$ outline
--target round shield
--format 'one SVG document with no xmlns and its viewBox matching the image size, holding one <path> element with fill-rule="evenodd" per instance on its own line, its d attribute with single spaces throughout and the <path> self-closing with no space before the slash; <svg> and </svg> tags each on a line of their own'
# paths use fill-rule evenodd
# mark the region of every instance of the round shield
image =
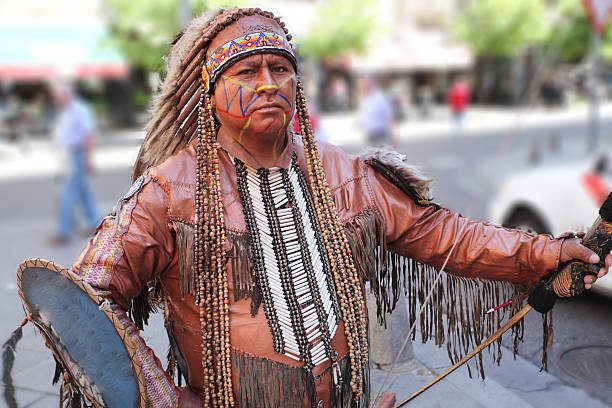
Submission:
<svg viewBox="0 0 612 408">
<path fill-rule="evenodd" d="M 108 407 L 145 407 L 144 383 L 141 368 L 135 354 L 134 347 L 111 310 L 104 310 L 99 305 L 100 301 L 92 288 L 71 272 L 48 261 L 34 259 L 21 263 L 18 272 L 19 294 L 32 317 L 33 322 L 42 334 L 57 360 L 68 373 L 71 382 L 77 386 L 90 402 L 97 406 Z"/>
</svg>

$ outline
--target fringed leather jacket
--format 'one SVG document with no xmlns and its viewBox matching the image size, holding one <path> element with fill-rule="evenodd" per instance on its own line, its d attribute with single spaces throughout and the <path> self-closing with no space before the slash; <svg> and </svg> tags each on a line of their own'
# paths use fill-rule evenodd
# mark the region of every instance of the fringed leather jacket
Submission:
<svg viewBox="0 0 612 408">
<path fill-rule="evenodd" d="M 407 194 L 375 167 L 328 144 L 320 142 L 318 148 L 337 209 L 351 245 L 356 265 L 376 297 L 380 320 L 391 311 L 399 295 L 405 291 L 413 303 L 423 289 L 432 286 L 435 270 L 442 266 L 452 246 L 457 243 L 444 270 L 450 274 L 439 285 L 433 312 L 424 314 L 436 324 L 426 324 L 422 336 L 442 341 L 442 308 L 449 317 L 447 323 L 455 326 L 453 332 L 465 334 L 458 340 L 450 339 L 449 351 L 456 355 L 458 346 L 478 342 L 488 331 L 466 330 L 462 323 L 482 316 L 482 310 L 475 310 L 475 303 L 485 307 L 511 295 L 509 291 L 495 291 L 495 281 L 507 281 L 525 285 L 535 284 L 558 267 L 561 241 L 547 236 L 536 236 L 468 220 L 460 215 L 422 199 L 419 182 L 407 181 L 414 194 Z M 119 201 L 115 213 L 105 219 L 72 269 L 108 301 L 139 351 L 137 355 L 144 368 L 147 397 L 152 407 L 173 407 L 180 404 L 174 382 L 141 338 L 138 329 L 147 321 L 150 303 L 161 294 L 171 347 L 168 372 L 178 368 L 193 391 L 202 390 L 204 382 L 201 363 L 202 343 L 198 311 L 188 284 L 193 268 L 192 262 L 196 153 L 192 144 L 159 166 L 148 170 Z M 235 158 L 254 169 L 261 167 L 240 144 L 232 139 L 220 139 L 221 182 L 227 233 L 227 255 L 230 295 L 230 317 L 234 395 L 238 406 L 326 406 L 351 404 L 332 400 L 330 359 L 318 364 L 311 371 L 303 369 L 303 362 L 274 351 L 274 340 L 261 299 L 261 289 L 252 274 L 252 259 L 241 198 L 238 191 Z M 278 167 L 289 168 L 293 156 L 300 168 L 306 171 L 303 147 L 297 141 L 288 143 L 278 160 Z M 343 325 L 340 320 L 332 342 L 342 365 L 346 365 L 347 348 Z M 391 166 L 391 172 L 404 180 L 401 169 Z"/>
</svg>

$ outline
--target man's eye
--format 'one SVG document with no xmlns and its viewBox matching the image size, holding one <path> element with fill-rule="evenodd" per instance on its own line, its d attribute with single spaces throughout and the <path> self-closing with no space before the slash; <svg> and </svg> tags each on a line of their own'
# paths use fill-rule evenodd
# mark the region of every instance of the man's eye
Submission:
<svg viewBox="0 0 612 408">
<path fill-rule="evenodd" d="M 252 74 L 254 71 L 251 69 L 242 69 L 244 70 L 240 70 L 237 74 L 238 75 L 245 75 Z"/>
<path fill-rule="evenodd" d="M 288 69 L 286 67 L 282 66 L 277 66 L 272 68 L 272 70 L 275 72 L 288 72 Z"/>
</svg>

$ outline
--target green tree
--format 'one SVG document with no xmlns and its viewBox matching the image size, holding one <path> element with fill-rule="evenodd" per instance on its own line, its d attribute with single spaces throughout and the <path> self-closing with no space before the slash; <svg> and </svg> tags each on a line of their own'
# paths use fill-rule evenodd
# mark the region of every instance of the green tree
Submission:
<svg viewBox="0 0 612 408">
<path fill-rule="evenodd" d="M 110 15 L 110 29 L 112 42 L 119 48 L 127 60 L 134 68 L 146 71 L 162 71 L 166 68 L 161 57 L 169 50 L 169 44 L 180 29 L 180 22 L 179 11 L 180 1 L 176 0 L 106 0 Z M 217 7 L 235 7 L 241 0 L 191 0 L 192 16 L 198 16 L 205 10 Z"/>
<path fill-rule="evenodd" d="M 374 0 L 331 0 L 320 8 L 318 14 L 319 18 L 317 23 L 302 40 L 299 45 L 299 53 L 305 57 L 319 60 L 324 57 L 335 57 L 347 51 L 365 52 L 368 36 L 376 29 L 375 4 Z"/>
<path fill-rule="evenodd" d="M 546 33 L 546 29 L 543 0 L 472 0 L 455 21 L 455 31 L 459 38 L 471 47 L 474 53 L 480 57 L 510 57 L 516 55 L 526 47 L 538 43 Z"/>
<path fill-rule="evenodd" d="M 511 60 L 527 48 L 542 43 L 547 31 L 547 21 L 545 13 L 544 0 L 471 0 L 465 9 L 458 16 L 454 22 L 454 30 L 458 38 L 468 45 L 477 57 L 475 71 L 477 80 L 475 84 L 475 99 L 482 103 L 499 103 L 508 104 L 519 102 L 522 92 L 521 88 L 527 84 L 517 84 L 513 70 Z"/>
<path fill-rule="evenodd" d="M 588 55 L 590 51 L 591 41 L 591 26 L 585 10 L 581 2 L 574 0 L 564 0 L 558 6 L 559 17 L 558 22 L 549 32 L 544 45 L 545 49 L 552 49 L 556 54 L 558 60 L 571 63 L 579 62 L 585 59 Z M 602 36 L 602 46 L 601 50 L 603 59 L 608 61 L 612 61 L 612 30 L 607 30 Z"/>
</svg>

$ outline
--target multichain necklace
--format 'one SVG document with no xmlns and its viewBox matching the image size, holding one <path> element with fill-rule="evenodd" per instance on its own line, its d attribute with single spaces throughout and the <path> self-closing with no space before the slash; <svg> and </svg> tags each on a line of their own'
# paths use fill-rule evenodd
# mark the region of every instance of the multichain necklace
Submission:
<svg viewBox="0 0 612 408">
<path fill-rule="evenodd" d="M 261 290 L 264 309 L 272 335 L 275 351 L 304 362 L 309 369 L 329 359 L 335 364 L 337 357 L 331 342 L 338 326 L 339 308 L 328 259 L 324 256 L 325 252 L 310 190 L 294 153 L 288 170 L 278 167 L 253 169 L 234 157 L 238 181 L 238 189 L 242 201 L 256 279 Z"/>
</svg>

